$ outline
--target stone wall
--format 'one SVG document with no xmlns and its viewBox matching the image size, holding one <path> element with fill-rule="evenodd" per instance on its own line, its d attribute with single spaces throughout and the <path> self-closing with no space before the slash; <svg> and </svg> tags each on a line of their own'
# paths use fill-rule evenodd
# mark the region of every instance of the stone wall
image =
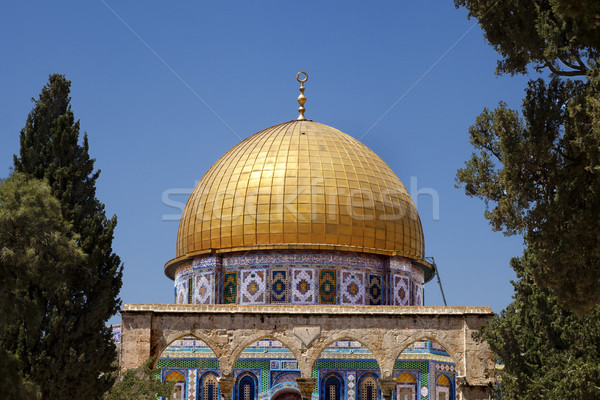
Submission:
<svg viewBox="0 0 600 400">
<path fill-rule="evenodd" d="M 288 347 L 298 362 L 307 392 L 316 383 L 312 377 L 313 366 L 324 349 L 340 339 L 352 339 L 360 342 L 371 351 L 381 370 L 380 386 L 386 399 L 386 382 L 391 379 L 394 364 L 404 349 L 414 342 L 424 338 L 431 339 L 444 347 L 454 360 L 461 383 L 457 388 L 457 399 L 478 400 L 489 397 L 489 384 L 494 380 L 492 354 L 486 343 L 476 342 L 471 335 L 493 316 L 490 307 L 422 307 L 330 306 L 282 306 L 129 304 L 122 309 L 121 365 L 124 369 L 139 367 L 149 356 L 158 356 L 172 342 L 184 336 L 194 336 L 204 341 L 214 352 L 219 361 L 221 373 L 221 387 L 226 388 L 231 384 L 233 367 L 237 358 L 246 347 L 257 340 L 268 337 L 278 340 Z"/>
</svg>

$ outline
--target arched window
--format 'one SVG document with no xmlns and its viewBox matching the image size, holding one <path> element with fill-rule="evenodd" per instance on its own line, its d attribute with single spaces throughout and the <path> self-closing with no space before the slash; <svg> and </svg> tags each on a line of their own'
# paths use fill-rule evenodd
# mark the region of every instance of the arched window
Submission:
<svg viewBox="0 0 600 400">
<path fill-rule="evenodd" d="M 360 381 L 360 389 L 359 400 L 378 400 L 378 388 L 376 379 L 373 375 L 369 375 L 364 377 Z"/>
<path fill-rule="evenodd" d="M 444 374 L 440 374 L 436 380 L 436 394 L 438 400 L 450 400 L 452 397 L 452 384 L 450 378 Z"/>
<path fill-rule="evenodd" d="M 254 378 L 249 374 L 245 374 L 239 381 L 237 389 L 237 400 L 255 400 L 256 383 Z"/>
<path fill-rule="evenodd" d="M 325 376 L 323 381 L 322 394 L 321 398 L 325 400 L 342 400 L 342 395 L 341 391 L 342 389 L 342 382 L 340 377 L 336 375 L 333 374 Z"/>
<path fill-rule="evenodd" d="M 202 385 L 201 400 L 219 400 L 219 389 L 217 379 L 215 375 L 211 374 L 206 374 L 202 381 Z"/>
<path fill-rule="evenodd" d="M 174 382 L 174 385 L 172 395 L 170 396 L 170 400 L 183 400 L 185 397 L 185 386 L 186 382 L 185 378 L 181 372 L 177 371 L 172 371 L 165 376 L 164 381 L 167 382 Z"/>
<path fill-rule="evenodd" d="M 396 379 L 397 383 L 395 389 L 395 400 L 413 400 L 417 398 L 417 381 L 415 377 L 412 373 L 406 372 L 402 372 Z"/>
</svg>

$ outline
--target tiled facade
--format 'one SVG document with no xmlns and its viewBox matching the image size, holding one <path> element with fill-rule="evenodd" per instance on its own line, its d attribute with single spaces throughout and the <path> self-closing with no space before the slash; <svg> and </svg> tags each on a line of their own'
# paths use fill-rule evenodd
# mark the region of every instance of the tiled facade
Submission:
<svg viewBox="0 0 600 400">
<path fill-rule="evenodd" d="M 396 382 L 393 400 L 424 400 L 451 399 L 455 392 L 456 382 L 456 367 L 450 355 L 437 343 L 424 339 L 414 343 L 404 351 L 394 365 L 393 376 Z M 234 366 L 234 375 L 239 381 L 248 376 L 253 384 L 252 393 L 248 394 L 244 385 L 237 385 L 232 396 L 233 400 L 269 400 L 280 396 L 287 391 L 298 391 L 296 379 L 300 377 L 298 364 L 290 350 L 276 340 L 265 339 L 254 342 L 240 354 Z M 324 389 L 329 377 L 334 376 L 339 379 L 342 400 L 376 400 L 381 398 L 377 381 L 380 376 L 379 365 L 369 350 L 358 342 L 351 340 L 339 340 L 325 349 L 314 366 L 313 376 L 318 378 L 317 386 L 313 392 L 313 399 L 317 400 Z M 187 400 L 215 400 L 206 394 L 213 379 L 220 376 L 218 361 L 212 350 L 202 341 L 193 337 L 186 337 L 174 342 L 164 350 L 157 364 L 162 379 L 176 381 L 176 399 Z"/>
<path fill-rule="evenodd" d="M 214 255 L 196 258 L 190 263 L 179 267 L 175 276 L 175 304 L 303 304 L 376 305 L 423 305 L 424 272 L 419 267 L 405 259 L 383 256 L 321 251 L 305 252 L 273 252 Z"/>
</svg>

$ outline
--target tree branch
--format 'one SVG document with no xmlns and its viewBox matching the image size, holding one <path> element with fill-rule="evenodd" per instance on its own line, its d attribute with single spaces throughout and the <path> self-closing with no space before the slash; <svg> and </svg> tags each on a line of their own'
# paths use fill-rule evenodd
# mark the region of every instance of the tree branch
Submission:
<svg viewBox="0 0 600 400">
<path fill-rule="evenodd" d="M 558 58 L 559 58 L 561 62 L 570 68 L 575 70 L 579 70 L 580 68 L 577 66 L 573 64 L 569 61 L 565 59 L 564 58 L 559 56 Z"/>
<path fill-rule="evenodd" d="M 589 69 L 589 68 L 582 60 L 578 52 L 573 51 L 573 55 L 575 58 L 580 68 L 581 69 L 586 71 L 586 73 Z"/>
<path fill-rule="evenodd" d="M 579 70 L 569 71 L 565 71 L 557 68 L 549 62 L 547 62 L 542 66 L 539 68 L 541 69 L 546 67 L 549 68 L 552 73 L 558 76 L 570 76 L 568 77 L 577 76 L 584 76 L 586 75 L 586 71 Z"/>
</svg>

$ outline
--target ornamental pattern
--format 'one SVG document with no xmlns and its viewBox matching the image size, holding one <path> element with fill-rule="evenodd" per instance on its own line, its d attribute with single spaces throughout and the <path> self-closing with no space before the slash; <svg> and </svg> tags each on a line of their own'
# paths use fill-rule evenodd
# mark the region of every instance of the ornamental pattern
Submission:
<svg viewBox="0 0 600 400">
<path fill-rule="evenodd" d="M 360 255 L 349 255 L 325 252 L 321 254 L 296 252 L 280 253 L 268 252 L 264 254 L 212 255 L 200 257 L 178 269 L 175 275 L 175 304 L 314 304 L 367 305 L 424 305 L 424 273 L 420 268 L 401 258 Z"/>
<path fill-rule="evenodd" d="M 281 264 L 301 265 L 303 264 L 324 265 L 356 267 L 378 269 L 383 269 L 386 263 L 385 258 L 378 256 L 363 255 L 361 256 L 345 254 L 304 252 L 298 252 L 296 253 L 260 253 L 237 255 L 225 255 L 222 260 L 222 264 L 225 268 L 241 266 L 255 266 Z M 411 262 L 408 262 L 409 267 Z"/>
<path fill-rule="evenodd" d="M 393 291 L 394 305 L 409 305 L 410 297 L 410 282 L 408 277 L 401 275 L 393 275 Z"/>
<path fill-rule="evenodd" d="M 178 283 L 176 287 L 176 304 L 187 304 L 188 302 L 188 287 L 189 281 L 187 280 L 180 280 L 182 281 Z"/>
<path fill-rule="evenodd" d="M 319 270 L 319 304 L 336 304 L 337 287 L 336 270 Z"/>
<path fill-rule="evenodd" d="M 377 275 L 369 275 L 367 285 L 367 300 L 366 305 L 383 305 L 383 289 L 382 280 L 381 276 Z"/>
<path fill-rule="evenodd" d="M 292 270 L 292 302 L 296 304 L 315 304 L 315 294 L 316 288 L 315 269 L 306 268 L 304 269 L 296 269 Z"/>
<path fill-rule="evenodd" d="M 225 273 L 223 277 L 223 304 L 237 304 L 237 275 L 236 271 L 231 273 Z"/>
<path fill-rule="evenodd" d="M 254 270 L 241 271 L 241 277 L 240 304 L 266 304 L 266 269 L 252 269 Z"/>
<path fill-rule="evenodd" d="M 365 299 L 364 295 L 365 293 L 364 272 L 352 271 L 341 271 L 341 287 L 340 304 L 347 305 L 361 305 L 365 304 Z"/>
<path fill-rule="evenodd" d="M 289 303 L 289 272 L 284 269 L 275 269 L 270 271 L 271 273 L 270 296 L 270 302 L 274 304 L 279 303 Z"/>
<path fill-rule="evenodd" d="M 195 276 L 194 293 L 194 304 L 214 304 L 213 294 L 214 282 L 214 272 L 203 272 L 205 273 L 200 273 Z"/>
</svg>

